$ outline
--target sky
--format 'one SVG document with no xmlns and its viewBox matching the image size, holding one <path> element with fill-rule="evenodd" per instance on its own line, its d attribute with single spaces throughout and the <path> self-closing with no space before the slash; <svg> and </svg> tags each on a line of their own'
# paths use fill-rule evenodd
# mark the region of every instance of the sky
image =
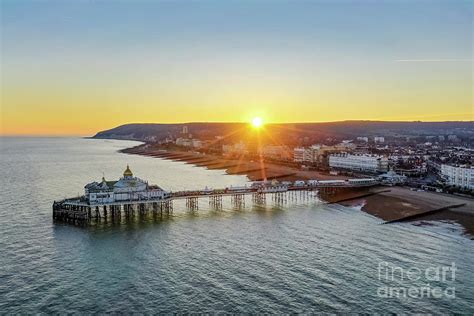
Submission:
<svg viewBox="0 0 474 316">
<path fill-rule="evenodd" d="M 445 1 L 402 0 L 392 1 L 267 1 L 144 1 L 97 1 L 89 0 L 45 1 L 1 0 L 1 110 L 0 135 L 88 135 L 126 123 L 219 122 L 249 121 L 258 115 L 266 122 L 311 122 L 353 120 L 419 120 L 426 121 L 473 120 L 473 1 Z"/>
</svg>

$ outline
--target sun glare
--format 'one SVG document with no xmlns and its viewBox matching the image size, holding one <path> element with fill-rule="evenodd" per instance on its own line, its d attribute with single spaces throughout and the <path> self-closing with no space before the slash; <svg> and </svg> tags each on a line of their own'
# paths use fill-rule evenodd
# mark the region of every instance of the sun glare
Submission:
<svg viewBox="0 0 474 316">
<path fill-rule="evenodd" d="M 263 122 L 261 118 L 259 117 L 254 117 L 252 121 L 252 125 L 254 128 L 258 128 L 262 126 L 263 124 Z"/>
</svg>

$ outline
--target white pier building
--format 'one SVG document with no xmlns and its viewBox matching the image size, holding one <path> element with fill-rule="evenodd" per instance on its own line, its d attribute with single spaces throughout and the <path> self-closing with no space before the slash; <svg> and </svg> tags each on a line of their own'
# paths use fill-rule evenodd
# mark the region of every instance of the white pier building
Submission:
<svg viewBox="0 0 474 316">
<path fill-rule="evenodd" d="M 101 182 L 95 182 L 90 183 L 85 186 L 85 197 L 90 205 L 97 204 L 111 203 L 125 201 L 156 200 L 168 197 L 168 193 L 156 185 L 149 185 L 148 182 L 134 176 L 128 165 L 122 176 L 118 181 L 106 181 L 104 177 L 103 177 Z"/>
</svg>

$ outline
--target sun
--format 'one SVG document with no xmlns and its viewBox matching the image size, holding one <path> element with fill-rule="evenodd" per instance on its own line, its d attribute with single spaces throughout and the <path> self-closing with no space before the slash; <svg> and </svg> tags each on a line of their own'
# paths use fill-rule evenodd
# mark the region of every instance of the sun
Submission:
<svg viewBox="0 0 474 316">
<path fill-rule="evenodd" d="M 256 117 L 252 119 L 252 126 L 255 128 L 260 128 L 263 124 L 263 122 L 261 118 L 260 117 Z"/>
</svg>

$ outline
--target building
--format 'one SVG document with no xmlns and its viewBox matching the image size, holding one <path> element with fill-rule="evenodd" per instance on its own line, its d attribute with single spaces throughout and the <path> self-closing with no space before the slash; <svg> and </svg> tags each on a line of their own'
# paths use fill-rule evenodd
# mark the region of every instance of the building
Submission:
<svg viewBox="0 0 474 316">
<path fill-rule="evenodd" d="M 247 155 L 249 152 L 245 143 L 241 141 L 239 143 L 233 144 L 222 145 L 222 153 L 227 156 L 238 156 Z"/>
<path fill-rule="evenodd" d="M 203 142 L 200 140 L 196 139 L 192 139 L 192 147 L 195 148 L 202 148 L 203 146 Z"/>
<path fill-rule="evenodd" d="M 342 169 L 355 171 L 370 172 L 375 173 L 388 171 L 388 158 L 384 156 L 364 154 L 358 155 L 354 154 L 342 153 L 340 154 L 333 154 L 329 156 L 329 167 L 333 169 Z"/>
<path fill-rule="evenodd" d="M 175 142 L 176 145 L 186 147 L 200 148 L 203 147 L 203 143 L 201 140 L 189 138 L 177 138 Z"/>
<path fill-rule="evenodd" d="M 298 163 L 302 163 L 304 161 L 304 157 L 305 149 L 304 147 L 295 147 L 293 150 L 293 161 Z"/>
<path fill-rule="evenodd" d="M 291 159 L 291 153 L 290 149 L 286 146 L 271 145 L 267 145 L 262 148 L 262 153 L 263 157 L 275 160 L 278 160 L 287 161 Z"/>
<path fill-rule="evenodd" d="M 474 189 L 474 166 L 463 165 L 457 166 L 458 165 L 453 165 L 441 164 L 441 175 L 446 181 L 450 185 L 462 188 Z"/>
<path fill-rule="evenodd" d="M 294 162 L 312 164 L 314 164 L 318 162 L 318 156 L 319 156 L 322 145 L 313 145 L 309 147 L 298 147 L 294 148 L 293 153 L 293 158 Z"/>
<path fill-rule="evenodd" d="M 368 137 L 357 137 L 357 141 L 359 141 L 366 142 L 366 144 L 369 140 Z"/>
<path fill-rule="evenodd" d="M 192 147 L 193 144 L 192 139 L 184 138 L 177 138 L 175 142 L 176 145 L 186 147 Z"/>
<path fill-rule="evenodd" d="M 383 143 L 385 142 L 385 138 L 381 136 L 375 136 L 374 138 L 374 142 L 377 143 Z"/>
<path fill-rule="evenodd" d="M 246 144 L 242 141 L 238 142 L 240 143 L 232 144 L 222 145 L 222 154 L 226 156 L 235 156 L 239 157 L 243 155 L 248 155 L 249 151 Z"/>
<path fill-rule="evenodd" d="M 333 153 L 346 152 L 355 149 L 356 145 L 349 141 L 343 141 L 342 143 L 331 146 L 316 144 L 309 147 L 300 147 L 294 148 L 293 152 L 294 162 L 303 163 L 313 164 L 318 165 L 323 165 L 327 166 L 327 156 Z"/>
<path fill-rule="evenodd" d="M 407 177 L 404 175 L 397 174 L 396 172 L 392 171 L 388 171 L 388 172 L 379 176 L 378 179 L 379 181 L 380 179 L 381 183 L 391 185 L 401 185 L 407 182 Z"/>
<path fill-rule="evenodd" d="M 308 148 L 300 147 L 295 147 L 293 151 L 293 158 L 294 162 L 301 163 L 310 163 L 313 161 L 311 149 L 310 151 Z"/>
<path fill-rule="evenodd" d="M 167 193 L 159 187 L 155 185 L 150 185 L 145 181 L 133 176 L 133 174 L 128 165 L 122 176 L 118 181 L 106 181 L 104 177 L 102 178 L 101 182 L 94 182 L 90 183 L 85 186 L 85 196 L 89 204 L 102 203 L 111 203 L 123 201 L 135 201 L 166 198 Z"/>
</svg>

